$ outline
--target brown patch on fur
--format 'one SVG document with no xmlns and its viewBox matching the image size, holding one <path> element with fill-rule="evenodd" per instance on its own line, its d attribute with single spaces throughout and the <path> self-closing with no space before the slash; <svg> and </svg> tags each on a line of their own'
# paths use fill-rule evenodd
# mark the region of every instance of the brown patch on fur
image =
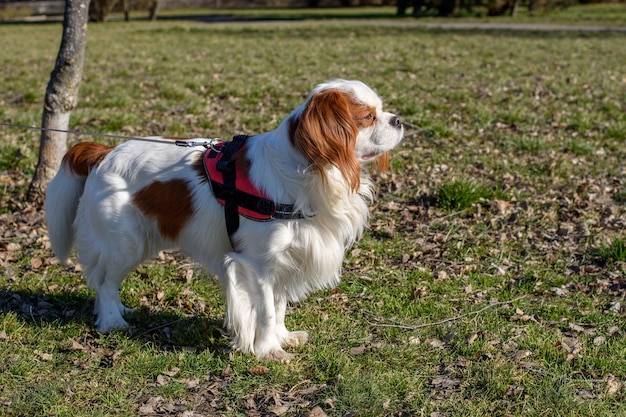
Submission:
<svg viewBox="0 0 626 417">
<path fill-rule="evenodd" d="M 247 148 L 244 144 L 232 157 L 232 159 L 244 175 L 248 176 L 250 169 L 251 165 L 251 161 L 247 158 Z"/>
<path fill-rule="evenodd" d="M 206 171 L 204 165 L 204 153 L 202 153 L 197 155 L 196 159 L 192 164 L 192 168 L 203 182 L 208 182 L 208 177 L 207 179 Z"/>
<path fill-rule="evenodd" d="M 157 221 L 158 228 L 161 235 L 174 241 L 193 213 L 192 196 L 187 182 L 179 179 L 175 179 L 165 182 L 156 181 L 134 194 L 132 201 L 146 216 L 153 218 Z"/>
<path fill-rule="evenodd" d="M 304 110 L 297 120 L 292 120 L 290 139 L 294 147 L 300 151 L 320 174 L 323 181 L 326 181 L 324 169 L 329 164 L 333 165 L 339 169 L 352 190 L 356 192 L 360 185 L 360 166 L 354 154 L 358 127 L 355 116 L 354 111 L 364 106 L 354 102 L 345 92 L 333 89 L 319 92 L 312 97 Z"/>
<path fill-rule="evenodd" d="M 115 146 L 108 146 L 93 142 L 81 142 L 72 147 L 65 155 L 62 163 L 68 166 L 72 172 L 78 175 L 86 177 L 94 167 L 98 166 L 101 162 Z"/>
<path fill-rule="evenodd" d="M 376 172 L 385 172 L 389 170 L 389 154 L 388 152 L 384 152 L 376 158 L 376 159 L 372 164 L 372 170 Z"/>
</svg>

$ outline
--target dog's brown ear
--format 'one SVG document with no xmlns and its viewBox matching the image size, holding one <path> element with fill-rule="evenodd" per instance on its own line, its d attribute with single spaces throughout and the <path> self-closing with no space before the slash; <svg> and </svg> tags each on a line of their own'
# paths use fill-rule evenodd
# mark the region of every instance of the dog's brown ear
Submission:
<svg viewBox="0 0 626 417">
<path fill-rule="evenodd" d="M 372 171 L 375 172 L 385 172 L 389 170 L 389 152 L 384 152 L 384 153 L 377 157 L 372 163 Z"/>
<path fill-rule="evenodd" d="M 294 147 L 303 154 L 320 174 L 324 183 L 326 180 L 324 168 L 331 164 L 339 169 L 343 177 L 353 191 L 357 191 L 360 185 L 360 166 L 355 155 L 356 138 L 358 133 L 358 128 L 350 109 L 350 98 L 343 92 L 335 89 L 318 92 L 312 96 L 297 120 L 292 121 L 292 129 L 291 140 Z"/>
</svg>

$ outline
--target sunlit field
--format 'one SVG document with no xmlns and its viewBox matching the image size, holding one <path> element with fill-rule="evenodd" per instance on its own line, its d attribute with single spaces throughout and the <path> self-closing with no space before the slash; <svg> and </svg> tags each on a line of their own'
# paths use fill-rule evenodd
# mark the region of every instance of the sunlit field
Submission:
<svg viewBox="0 0 626 417">
<path fill-rule="evenodd" d="M 183 416 L 297 416 L 319 411 L 331 416 L 617 416 L 626 414 L 626 271 L 626 33 L 447 30 L 338 21 L 318 21 L 209 24 L 187 20 L 141 21 L 90 24 L 80 101 L 71 118 L 71 130 L 122 135 L 162 135 L 227 138 L 271 130 L 303 100 L 317 83 L 337 77 L 363 80 L 379 92 L 388 110 L 402 115 L 407 136 L 392 155 L 390 172 L 375 175 L 376 192 L 369 232 L 348 254 L 339 288 L 314 294 L 288 311 L 288 327 L 309 331 L 310 342 L 294 351 L 297 359 L 287 364 L 264 362 L 232 351 L 221 330 L 224 306 L 216 280 L 179 253 L 166 253 L 130 274 L 122 288 L 122 301 L 138 311 L 128 318 L 133 330 L 104 335 L 94 332 L 93 293 L 87 289 L 78 266 L 58 266 L 49 247 L 42 211 L 23 202 L 37 159 L 38 133 L 22 129 L 0 128 L 0 414 L 12 416 L 178 415 Z M 43 97 L 60 41 L 61 23 L 1 25 L 0 123 L 40 124 Z M 73 135 L 69 144 L 94 138 Z"/>
</svg>

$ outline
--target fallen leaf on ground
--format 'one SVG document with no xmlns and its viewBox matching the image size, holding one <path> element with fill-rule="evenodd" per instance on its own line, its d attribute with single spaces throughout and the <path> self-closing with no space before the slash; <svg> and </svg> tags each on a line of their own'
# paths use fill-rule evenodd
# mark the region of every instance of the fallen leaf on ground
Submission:
<svg viewBox="0 0 626 417">
<path fill-rule="evenodd" d="M 312 409 L 306 414 L 305 413 L 305 417 L 327 417 L 327 415 L 323 410 L 321 407 L 317 406 Z"/>
<path fill-rule="evenodd" d="M 257 365 L 249 369 L 249 372 L 252 374 L 261 376 L 266 375 L 270 373 L 270 369 L 266 367 L 261 365 Z"/>
</svg>

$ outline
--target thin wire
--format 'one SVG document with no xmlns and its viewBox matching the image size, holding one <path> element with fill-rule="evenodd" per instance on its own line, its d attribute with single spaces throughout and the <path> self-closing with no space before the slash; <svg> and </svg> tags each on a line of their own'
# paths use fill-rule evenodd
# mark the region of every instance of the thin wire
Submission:
<svg viewBox="0 0 626 417">
<path fill-rule="evenodd" d="M 0 123 L 0 126 L 23 129 L 42 131 L 48 131 L 78 135 L 114 139 L 135 140 L 158 143 L 163 143 L 174 144 L 178 146 L 202 146 L 209 145 L 221 139 L 215 138 L 210 139 L 208 138 L 198 138 L 186 140 L 175 140 L 151 137 L 139 137 L 116 135 L 100 133 L 85 132 L 73 130 L 67 130 L 23 125 L 7 123 Z"/>
</svg>

